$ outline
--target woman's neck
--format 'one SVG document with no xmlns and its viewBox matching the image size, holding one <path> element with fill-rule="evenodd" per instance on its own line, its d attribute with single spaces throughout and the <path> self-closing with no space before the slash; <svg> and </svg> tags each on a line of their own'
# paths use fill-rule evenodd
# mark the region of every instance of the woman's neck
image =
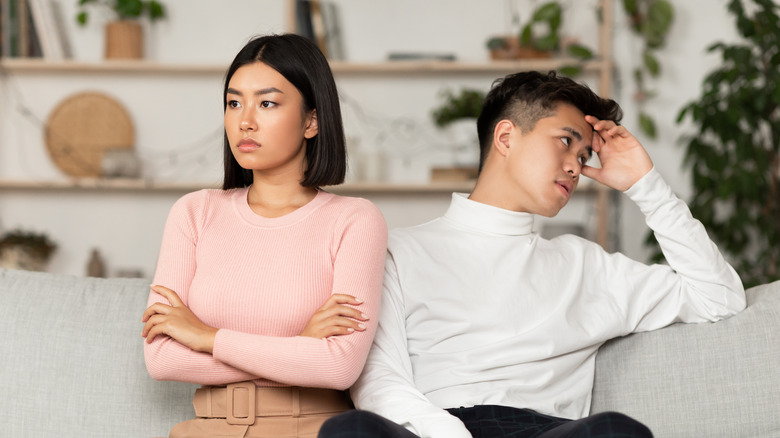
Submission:
<svg viewBox="0 0 780 438">
<path fill-rule="evenodd" d="M 252 211 L 261 216 L 270 218 L 279 217 L 290 213 L 307 204 L 317 196 L 317 189 L 303 186 L 297 181 L 271 181 L 255 175 L 253 183 L 249 188 L 247 196 L 247 201 Z"/>
</svg>

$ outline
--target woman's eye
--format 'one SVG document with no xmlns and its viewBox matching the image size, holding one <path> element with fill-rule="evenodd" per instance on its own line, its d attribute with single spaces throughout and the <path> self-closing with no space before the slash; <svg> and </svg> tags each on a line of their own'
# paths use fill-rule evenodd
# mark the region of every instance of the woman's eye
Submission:
<svg viewBox="0 0 780 438">
<path fill-rule="evenodd" d="M 261 103 L 261 107 L 265 108 L 269 108 L 275 106 L 276 104 L 275 102 L 267 101 L 262 101 Z"/>
<path fill-rule="evenodd" d="M 240 105 L 237 101 L 233 100 L 231 100 L 227 102 L 227 106 L 230 108 L 238 108 Z"/>
</svg>

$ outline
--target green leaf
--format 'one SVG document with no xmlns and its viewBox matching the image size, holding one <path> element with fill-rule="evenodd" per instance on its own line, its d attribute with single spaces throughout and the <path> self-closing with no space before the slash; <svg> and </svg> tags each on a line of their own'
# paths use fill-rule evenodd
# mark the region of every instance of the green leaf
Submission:
<svg viewBox="0 0 780 438">
<path fill-rule="evenodd" d="M 579 66 L 569 65 L 571 66 L 564 66 L 560 67 L 558 71 L 564 76 L 571 77 L 575 77 L 582 73 L 582 68 Z"/>
<path fill-rule="evenodd" d="M 651 76 L 658 77 L 660 73 L 661 68 L 658 59 L 654 56 L 652 52 L 646 49 L 643 54 L 643 59 L 645 68 L 650 72 Z"/>
<path fill-rule="evenodd" d="M 588 48 L 584 46 L 579 44 L 574 43 L 569 45 L 567 49 L 570 55 L 576 58 L 584 60 L 588 60 L 593 58 L 593 52 Z"/>
<path fill-rule="evenodd" d="M 522 28 L 519 39 L 521 46 L 531 46 L 533 39 L 532 28 L 530 24 L 528 24 Z"/>
<path fill-rule="evenodd" d="M 536 40 L 534 45 L 536 49 L 543 51 L 555 51 L 558 47 L 559 40 L 557 34 L 549 34 Z"/>
<path fill-rule="evenodd" d="M 165 10 L 163 5 L 159 2 L 155 0 L 150 0 L 148 5 L 150 20 L 153 21 L 164 18 L 166 14 L 165 15 Z"/>
<path fill-rule="evenodd" d="M 507 47 L 507 42 L 504 38 L 500 37 L 492 37 L 487 41 L 486 46 L 489 50 L 495 50 L 505 48 Z"/>
<path fill-rule="evenodd" d="M 643 112 L 640 112 L 639 116 L 639 120 L 640 130 L 651 139 L 656 139 L 656 129 L 654 120 L 650 116 Z"/>
<path fill-rule="evenodd" d="M 638 12 L 637 1 L 635 0 L 623 0 L 623 5 L 625 10 L 628 15 L 632 15 L 637 13 Z"/>
<path fill-rule="evenodd" d="M 77 23 L 82 26 L 87 24 L 88 20 L 88 16 L 87 12 L 81 11 L 83 12 L 78 13 L 76 17 Z"/>
<path fill-rule="evenodd" d="M 551 1 L 542 5 L 536 9 L 532 17 L 532 22 L 553 22 L 556 20 L 560 20 L 562 13 L 562 9 L 559 3 L 555 1 Z"/>
</svg>

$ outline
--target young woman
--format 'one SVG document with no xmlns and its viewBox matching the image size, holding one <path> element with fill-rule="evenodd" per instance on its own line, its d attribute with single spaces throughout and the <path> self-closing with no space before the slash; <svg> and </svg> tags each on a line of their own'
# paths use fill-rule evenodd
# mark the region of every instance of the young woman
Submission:
<svg viewBox="0 0 780 438">
<path fill-rule="evenodd" d="M 143 313 L 146 365 L 154 379 L 185 381 L 205 385 L 196 391 L 194 401 L 196 418 L 174 426 L 170 437 L 201 436 L 314 437 L 324 420 L 352 406 L 344 391 L 356 380 L 363 367 L 376 328 L 387 239 L 386 223 L 377 208 L 364 199 L 336 196 L 319 188 L 343 182 L 346 169 L 344 136 L 336 87 L 328 63 L 313 43 L 295 34 L 261 36 L 244 45 L 227 72 L 223 97 L 225 129 L 223 190 L 201 190 L 182 197 L 172 208 L 166 224 L 148 309 Z"/>
</svg>

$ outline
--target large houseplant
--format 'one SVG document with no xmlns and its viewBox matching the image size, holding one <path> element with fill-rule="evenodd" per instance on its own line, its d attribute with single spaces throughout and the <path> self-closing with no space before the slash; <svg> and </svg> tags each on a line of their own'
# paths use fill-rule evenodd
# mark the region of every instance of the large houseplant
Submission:
<svg viewBox="0 0 780 438">
<path fill-rule="evenodd" d="M 747 287 L 780 279 L 780 24 L 779 7 L 773 0 L 731 0 L 727 8 L 734 16 L 742 41 L 733 44 L 717 43 L 709 48 L 709 52 L 719 52 L 723 63 L 703 80 L 701 96 L 684 107 L 678 116 L 678 123 L 688 119 L 696 126 L 696 132 L 686 137 L 685 164 L 691 169 L 692 183 L 695 193 L 691 206 L 694 216 L 701 220 L 719 246 L 730 258 Z"/>
<path fill-rule="evenodd" d="M 82 26 L 87 24 L 89 20 L 88 6 L 99 5 L 111 11 L 114 16 L 113 20 L 109 21 L 106 25 L 105 58 L 128 58 L 135 59 L 143 57 L 143 35 L 139 20 L 146 17 L 152 22 L 164 18 L 166 14 L 163 4 L 156 0 L 78 0 L 79 11 L 76 17 L 77 22 Z"/>
</svg>

